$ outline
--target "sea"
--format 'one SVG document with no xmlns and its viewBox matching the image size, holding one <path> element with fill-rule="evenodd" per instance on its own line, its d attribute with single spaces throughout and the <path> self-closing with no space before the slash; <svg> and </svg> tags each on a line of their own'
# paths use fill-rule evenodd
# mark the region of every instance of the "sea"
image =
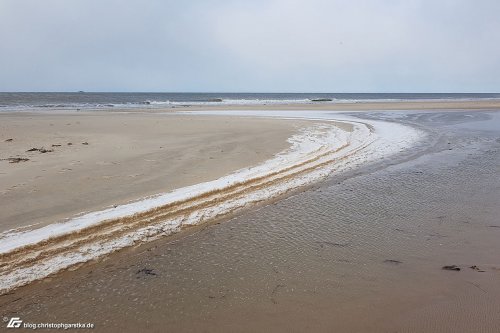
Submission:
<svg viewBox="0 0 500 333">
<path fill-rule="evenodd" d="M 165 93 L 157 92 L 153 93 L 143 92 L 82 92 L 0 92 L 0 111 L 30 110 L 37 109 L 58 109 L 62 110 L 87 109 L 134 108 L 154 108 L 177 107 L 196 105 L 267 105 L 295 103 L 299 104 L 322 103 L 359 103 L 381 101 L 407 101 L 422 100 L 431 101 L 464 100 L 495 100 L 500 99 L 500 93 Z"/>
</svg>

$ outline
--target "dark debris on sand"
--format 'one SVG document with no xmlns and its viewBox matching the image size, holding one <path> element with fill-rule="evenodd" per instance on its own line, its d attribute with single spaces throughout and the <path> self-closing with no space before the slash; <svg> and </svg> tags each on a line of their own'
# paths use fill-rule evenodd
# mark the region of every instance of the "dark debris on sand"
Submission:
<svg viewBox="0 0 500 333">
<path fill-rule="evenodd" d="M 55 151 L 52 149 L 47 149 L 43 147 L 39 148 L 31 148 L 26 151 L 29 152 L 33 152 L 38 151 L 40 153 L 46 153 Z"/>
<path fill-rule="evenodd" d="M 470 268 L 478 272 L 485 272 L 485 271 L 481 269 L 477 266 L 476 265 L 472 265 L 471 267 L 470 265 Z"/>
<path fill-rule="evenodd" d="M 137 275 L 141 274 L 144 275 L 156 276 L 157 275 L 154 271 L 154 269 L 144 268 L 141 269 L 136 272 Z"/>
<path fill-rule="evenodd" d="M 9 163 L 16 163 L 29 161 L 29 159 L 28 158 L 14 157 L 9 157 L 11 158 L 2 159 L 5 160 L 9 161 Z"/>
<path fill-rule="evenodd" d="M 383 261 L 385 262 L 384 263 L 396 265 L 402 264 L 402 261 L 391 259 L 387 259 Z"/>
<path fill-rule="evenodd" d="M 442 269 L 445 270 L 456 271 L 460 271 L 461 269 L 461 268 L 455 265 L 445 265 L 447 266 L 443 266 Z"/>
</svg>

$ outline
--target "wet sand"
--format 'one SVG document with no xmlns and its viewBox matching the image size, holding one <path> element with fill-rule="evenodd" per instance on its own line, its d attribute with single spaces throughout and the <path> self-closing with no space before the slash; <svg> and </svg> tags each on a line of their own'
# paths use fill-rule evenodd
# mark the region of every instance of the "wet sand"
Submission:
<svg viewBox="0 0 500 333">
<path fill-rule="evenodd" d="M 329 180 L 286 199 L 239 214 L 235 217 L 186 230 L 173 237 L 123 251 L 109 258 L 22 288 L 0 298 L 0 312 L 7 316 L 19 316 L 29 322 L 94 322 L 97 330 L 107 332 L 149 330 L 154 331 L 265 331 L 428 332 L 496 332 L 500 324 L 500 262 L 498 258 L 500 225 L 498 218 L 500 178 L 500 118 L 497 112 L 468 111 L 452 112 L 358 113 L 360 118 L 381 119 L 411 124 L 426 130 L 429 135 L 426 141 L 407 153 L 337 177 L 333 175 Z M 459 265 L 460 271 L 442 270 L 443 265 Z"/>
<path fill-rule="evenodd" d="M 142 113 L 110 114 L 105 112 L 69 113 L 22 113 L 0 113 L 0 160 L 0 184 L 0 232 L 28 225 L 53 223 L 85 211 L 92 211 L 201 182 L 216 179 L 233 171 L 260 163 L 289 146 L 287 139 L 308 122 L 265 119 L 241 119 L 233 117 L 211 117 L 180 115 L 163 115 Z M 7 158 L 26 158 L 30 160 L 10 164 Z M 27 152 L 30 148 L 43 148 L 50 151 L 43 153 L 39 151 Z"/>
<path fill-rule="evenodd" d="M 408 110 L 455 110 L 459 109 L 474 110 L 491 110 L 500 109 L 500 100 L 477 100 L 473 101 L 401 101 L 379 102 L 340 103 L 323 102 L 309 103 L 287 104 L 248 105 L 209 105 L 199 106 L 195 105 L 175 107 L 174 110 L 196 110 L 200 111 L 207 110 L 320 110 L 343 111 L 367 111 Z M 149 109 L 152 110 L 172 110 L 172 108 L 166 108 L 164 109 Z"/>
</svg>

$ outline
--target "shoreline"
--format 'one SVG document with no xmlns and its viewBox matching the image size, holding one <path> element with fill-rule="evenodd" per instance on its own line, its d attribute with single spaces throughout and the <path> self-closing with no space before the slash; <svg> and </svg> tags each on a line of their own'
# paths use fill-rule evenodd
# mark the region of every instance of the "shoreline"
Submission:
<svg viewBox="0 0 500 333">
<path fill-rule="evenodd" d="M 88 107 L 81 108 L 73 107 L 51 108 L 52 107 L 36 108 L 27 108 L 0 110 L 0 114 L 17 114 L 21 113 L 30 114 L 58 114 L 79 113 L 84 114 L 88 112 L 139 113 L 155 113 L 184 111 L 245 110 L 260 111 L 271 110 L 300 110 L 345 111 L 371 111 L 375 112 L 382 111 L 400 111 L 405 110 L 410 111 L 421 110 L 493 110 L 500 109 L 500 99 L 470 100 L 422 100 L 388 101 L 348 102 L 315 102 L 293 103 L 285 102 L 281 103 L 229 104 L 190 104 L 187 102 L 181 105 L 156 106 L 140 105 L 142 106 L 125 107 L 118 105 L 114 107 L 105 106 L 96 108 Z"/>
<path fill-rule="evenodd" d="M 313 125 L 302 129 L 302 134 L 296 134 L 288 139 L 291 147 L 260 165 L 241 170 L 213 181 L 175 190 L 170 193 L 163 194 L 83 215 L 63 222 L 29 230 L 5 232 L 1 235 L 2 241 L 0 252 L 5 263 L 2 269 L 2 283 L 1 288 L 4 292 L 78 264 L 104 256 L 118 250 L 178 232 L 182 226 L 197 224 L 225 215 L 233 213 L 247 206 L 282 195 L 293 189 L 307 185 L 326 177 L 334 170 L 339 172 L 351 164 L 366 163 L 375 156 L 387 156 L 405 147 L 418 136 L 407 129 L 397 129 L 401 125 L 389 124 L 351 122 L 352 131 L 341 129 L 338 124 L 350 124 L 345 120 L 338 121 L 334 119 L 323 119 L 323 125 Z M 395 137 L 387 136 L 387 126 L 396 133 Z M 408 141 L 397 141 L 412 135 L 416 136 Z M 303 114 L 303 118 L 310 118 L 311 114 Z M 366 148 L 374 143 L 378 148 L 370 148 Z M 373 125 L 382 132 L 373 131 Z"/>
<path fill-rule="evenodd" d="M 344 103 L 309 103 L 253 105 L 208 105 L 198 106 L 194 105 L 164 109 L 204 111 L 202 110 L 296 110 L 311 110 L 334 111 L 385 111 L 408 110 L 459 110 L 463 109 L 472 110 L 479 110 L 500 109 L 500 100 L 493 100 L 483 101 L 477 100 L 475 101 L 406 101 L 376 102 Z"/>
</svg>

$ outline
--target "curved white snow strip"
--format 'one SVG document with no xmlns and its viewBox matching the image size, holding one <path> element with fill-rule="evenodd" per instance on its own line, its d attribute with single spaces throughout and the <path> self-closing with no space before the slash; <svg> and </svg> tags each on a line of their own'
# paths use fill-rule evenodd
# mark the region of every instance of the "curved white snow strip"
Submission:
<svg viewBox="0 0 500 333">
<path fill-rule="evenodd" d="M 351 133 L 329 124 L 311 126 L 290 138 L 291 147 L 273 158 L 257 166 L 240 170 L 219 179 L 183 188 L 113 208 L 87 214 L 59 223 L 28 231 L 16 232 L 11 231 L 0 234 L 0 256 L 3 256 L 0 268 L 0 293 L 4 292 L 42 278 L 79 263 L 85 262 L 138 243 L 151 240 L 178 231 L 184 225 L 193 225 L 280 195 L 300 186 L 306 185 L 326 177 L 335 170 L 339 172 L 376 159 L 397 153 L 417 141 L 421 133 L 414 129 L 397 124 L 381 122 L 369 122 L 375 129 L 375 133 L 366 124 L 349 120 L 355 129 Z M 178 202 L 180 206 L 189 208 L 185 213 L 167 216 L 173 208 L 168 208 L 166 213 L 161 211 L 160 219 L 143 218 L 139 215 L 169 204 Z M 92 233 L 78 238 L 79 234 L 94 226 L 103 226 L 101 231 L 97 231 L 100 237 L 86 241 L 86 237 L 96 236 Z M 130 224 L 138 223 L 129 229 L 128 222 L 111 224 L 114 219 L 139 216 L 138 221 L 131 220 Z M 212 203 L 199 197 L 220 189 L 220 194 L 209 194 L 218 197 L 219 201 Z M 81 243 L 72 239 L 56 238 L 67 235 L 74 235 Z M 259 186 L 245 184 L 256 179 Z M 234 186 L 244 187 L 242 191 L 234 191 Z M 28 246 L 34 247 L 28 251 L 23 250 Z"/>
<path fill-rule="evenodd" d="M 202 183 L 174 190 L 168 193 L 156 195 L 142 200 L 99 211 L 86 214 L 64 222 L 51 224 L 41 228 L 22 232 L 11 231 L 0 233 L 0 254 L 8 252 L 31 243 L 38 243 L 57 236 L 78 231 L 84 228 L 98 224 L 106 220 L 122 217 L 149 210 L 162 205 L 191 198 L 207 192 L 233 185 L 244 180 L 261 176 L 299 163 L 315 155 L 328 149 L 335 149 L 346 143 L 350 133 L 339 130 L 336 126 L 318 125 L 304 130 L 288 139 L 291 144 L 290 148 L 257 166 L 239 170 L 227 176 L 222 177 L 216 180 Z"/>
</svg>

